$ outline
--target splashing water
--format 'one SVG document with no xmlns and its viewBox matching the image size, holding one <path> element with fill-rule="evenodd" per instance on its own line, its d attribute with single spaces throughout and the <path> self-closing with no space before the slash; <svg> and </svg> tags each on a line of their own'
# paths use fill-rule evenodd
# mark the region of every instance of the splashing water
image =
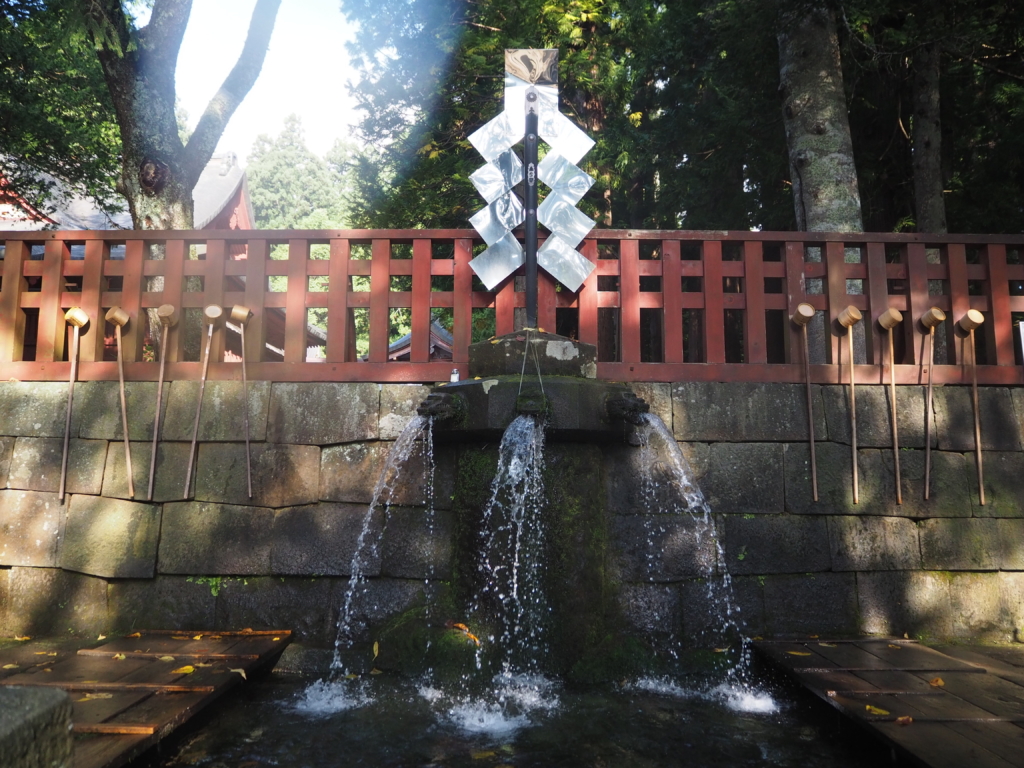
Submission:
<svg viewBox="0 0 1024 768">
<path fill-rule="evenodd" d="M 499 626 L 498 648 L 502 656 L 503 674 L 512 675 L 522 672 L 538 673 L 541 660 L 546 653 L 545 629 L 548 608 L 543 589 L 543 563 L 544 537 L 541 512 L 544 504 L 543 469 L 544 428 L 542 422 L 530 416 L 520 415 L 505 430 L 500 446 L 497 472 L 492 482 L 490 497 L 482 516 L 479 570 L 481 585 L 469 606 L 471 614 L 494 612 Z"/>
<path fill-rule="evenodd" d="M 675 438 L 657 414 L 644 414 L 644 428 L 641 433 L 643 475 L 641 481 L 643 500 L 648 509 L 655 513 L 647 518 L 648 532 L 647 557 L 649 572 L 653 571 L 657 550 L 654 545 L 655 533 L 664 533 L 664 525 L 655 522 L 659 514 L 684 511 L 690 516 L 698 555 L 695 560 L 700 576 L 706 585 L 706 598 L 717 624 L 702 631 L 706 643 L 712 645 L 726 645 L 738 639 L 739 651 L 727 672 L 730 679 L 744 683 L 749 679 L 750 641 L 743 633 L 732 587 L 731 577 L 725 565 L 725 558 L 710 507 L 693 478 L 693 473 Z M 657 449 L 667 459 L 665 489 L 653 473 L 654 456 Z"/>
<path fill-rule="evenodd" d="M 417 415 L 410 420 L 391 448 L 386 463 L 379 476 L 358 537 L 350 568 L 350 578 L 338 620 L 331 671 L 336 676 L 344 671 L 341 656 L 342 648 L 350 644 L 356 629 L 354 615 L 357 595 L 365 594 L 366 567 L 377 558 L 379 547 L 379 537 L 370 537 L 376 511 L 383 505 L 385 519 L 389 513 L 402 469 L 418 445 L 427 462 L 428 479 L 433 479 L 432 418 Z M 428 493 L 428 521 L 432 522 L 432 481 Z"/>
</svg>

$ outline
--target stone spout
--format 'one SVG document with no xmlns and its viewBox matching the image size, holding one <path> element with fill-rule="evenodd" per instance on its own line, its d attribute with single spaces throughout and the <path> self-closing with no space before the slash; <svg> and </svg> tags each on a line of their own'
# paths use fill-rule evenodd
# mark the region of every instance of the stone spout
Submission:
<svg viewBox="0 0 1024 768">
<path fill-rule="evenodd" d="M 622 421 L 634 425 L 640 425 L 645 414 L 649 413 L 649 404 L 629 390 L 618 392 L 608 397 L 606 404 L 608 418 L 613 421 Z"/>
<path fill-rule="evenodd" d="M 465 418 L 467 407 L 465 397 L 451 392 L 440 392 L 434 391 L 417 407 L 417 413 L 422 416 L 431 417 L 437 421 L 458 423 Z"/>
</svg>

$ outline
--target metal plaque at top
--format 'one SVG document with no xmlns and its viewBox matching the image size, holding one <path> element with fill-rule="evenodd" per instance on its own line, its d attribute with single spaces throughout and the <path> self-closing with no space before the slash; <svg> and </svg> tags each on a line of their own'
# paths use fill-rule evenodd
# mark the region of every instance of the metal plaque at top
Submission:
<svg viewBox="0 0 1024 768">
<path fill-rule="evenodd" d="M 557 85 L 558 79 L 558 49 L 505 49 L 505 71 L 526 82 L 538 85 Z"/>
</svg>

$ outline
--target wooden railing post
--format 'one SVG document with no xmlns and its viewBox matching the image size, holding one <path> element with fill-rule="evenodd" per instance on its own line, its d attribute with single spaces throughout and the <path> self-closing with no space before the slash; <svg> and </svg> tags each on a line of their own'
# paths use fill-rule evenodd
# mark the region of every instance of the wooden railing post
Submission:
<svg viewBox="0 0 1024 768">
<path fill-rule="evenodd" d="M 51 239 L 45 243 L 42 271 L 42 294 L 39 307 L 36 358 L 36 362 L 62 361 L 66 334 L 66 326 L 60 300 L 63 292 L 63 262 L 67 249 L 63 240 Z M 90 318 L 91 324 L 96 322 L 96 318 Z"/>
<path fill-rule="evenodd" d="M 183 321 L 185 316 L 183 305 L 184 266 L 186 258 L 186 247 L 184 241 L 176 239 L 166 241 L 164 245 L 165 257 L 163 261 L 164 273 L 164 288 L 158 304 L 169 304 L 177 308 L 182 319 L 173 327 L 169 329 L 167 357 L 168 363 L 184 360 L 185 325 Z M 124 288 L 126 293 L 130 290 L 129 285 L 141 285 L 145 242 L 133 241 L 126 248 Z M 141 327 L 135 327 L 136 337 L 131 337 L 131 329 L 128 335 L 131 339 L 125 346 L 133 351 L 142 344 L 143 331 Z M 128 310 L 127 302 L 123 307 Z"/>
<path fill-rule="evenodd" d="M 413 243 L 413 260 L 410 362 L 428 362 L 430 353 L 430 337 L 431 309 L 430 305 L 432 242 L 426 239 L 415 239 Z"/>
<path fill-rule="evenodd" d="M 101 305 L 103 261 L 108 252 L 108 246 L 103 240 L 90 240 L 85 245 L 85 256 L 83 267 L 82 285 L 79 303 L 92 319 L 86 333 L 81 336 L 80 345 L 80 361 L 85 362 L 102 361 L 104 352 L 105 310 Z"/>
<path fill-rule="evenodd" d="M 455 239 L 454 256 L 453 333 L 453 363 L 468 363 L 468 348 L 471 342 L 472 308 L 472 280 L 473 274 L 470 264 L 472 257 L 472 239 Z"/>
<path fill-rule="evenodd" d="M 224 268 L 227 252 L 226 242 L 222 240 L 211 240 L 207 242 L 206 251 L 204 285 L 204 306 L 212 304 L 223 306 L 224 302 Z M 223 361 L 226 336 L 228 332 L 226 326 L 222 326 L 220 332 L 214 334 L 211 347 L 211 360 L 215 362 Z M 230 314 L 231 306 L 225 308 L 225 318 Z"/>
<path fill-rule="evenodd" d="M 0 363 L 21 361 L 23 357 L 25 315 L 21 307 L 21 297 L 25 287 L 25 281 L 22 274 L 23 264 L 27 259 L 30 248 L 24 241 L 7 241 L 5 248 L 2 281 L 0 285 Z"/>
<path fill-rule="evenodd" d="M 869 309 L 867 315 L 868 325 L 864 328 L 868 347 L 868 363 L 878 366 L 883 362 L 883 350 L 886 346 L 882 339 L 883 332 L 877 322 L 879 317 L 886 312 L 889 306 L 888 283 L 886 269 L 884 243 L 872 242 L 866 245 L 865 251 L 867 274 L 867 283 L 865 293 L 868 293 Z"/>
<path fill-rule="evenodd" d="M 389 306 L 391 241 L 384 239 L 373 239 L 371 249 L 371 276 L 369 322 L 370 326 L 369 337 L 369 350 L 368 361 L 375 363 L 382 363 L 387 361 L 389 333 Z"/>
<path fill-rule="evenodd" d="M 958 243 L 949 243 L 946 249 L 946 263 L 948 271 L 948 279 L 952 316 L 951 322 L 945 323 L 949 329 L 948 345 L 950 352 L 950 363 L 960 364 L 965 362 L 964 345 L 961 337 L 959 346 L 957 342 L 956 333 L 957 324 L 970 308 L 970 302 L 968 286 L 968 277 L 965 245 Z"/>
<path fill-rule="evenodd" d="M 587 344 L 598 345 L 598 276 L 599 270 L 595 268 L 585 282 L 579 294 L 578 307 L 579 341 Z M 586 239 L 580 250 L 581 254 L 594 264 L 598 264 L 598 242 L 593 239 Z"/>
<path fill-rule="evenodd" d="M 704 273 L 703 284 L 705 299 L 704 331 L 705 335 L 705 362 L 710 363 L 725 363 L 724 302 L 722 267 L 722 245 L 720 240 L 706 240 L 703 244 L 703 255 Z"/>
<path fill-rule="evenodd" d="M 619 289 L 620 299 L 620 318 L 621 362 L 626 363 L 640 362 L 641 343 L 640 330 L 639 273 L 639 245 L 637 239 L 625 239 L 620 241 L 619 255 L 620 273 Z"/>
<path fill-rule="evenodd" d="M 680 241 L 676 240 L 663 240 L 662 247 L 663 276 L 662 274 L 664 361 L 668 363 L 683 363 L 683 342 Z"/>
<path fill-rule="evenodd" d="M 265 319 L 266 313 L 266 263 L 269 251 L 267 239 L 260 238 L 248 242 L 246 262 L 245 304 L 253 313 L 245 329 L 246 359 L 248 363 L 252 362 L 259 363 L 263 358 L 266 327 Z M 330 286 L 334 286 L 333 277 Z M 329 333 L 327 342 L 331 342 Z"/>
<path fill-rule="evenodd" d="M 988 340 L 989 358 L 988 363 L 999 365 L 1014 365 L 1014 358 L 1009 289 L 1009 278 L 1007 272 L 1006 247 L 1001 244 L 988 244 L 985 249 L 984 261 L 987 267 L 990 320 L 985 331 Z"/>
<path fill-rule="evenodd" d="M 762 246 L 761 241 L 748 241 L 743 242 L 744 275 L 743 286 L 745 297 L 745 331 L 744 336 L 745 362 L 755 364 L 767 364 L 766 335 L 766 326 Z"/>
<path fill-rule="evenodd" d="M 306 296 L 308 287 L 307 266 L 309 248 L 308 241 L 304 239 L 290 239 L 288 255 L 288 287 L 286 298 L 284 353 L 284 362 L 293 363 L 305 362 L 306 352 L 306 329 L 307 323 Z"/>
<path fill-rule="evenodd" d="M 828 362 L 834 364 L 839 361 L 839 346 L 842 340 L 833 332 L 837 325 L 838 318 L 849 303 L 846 282 L 845 257 L 845 248 L 843 242 L 828 241 L 824 247 L 824 260 L 827 271 L 827 281 L 828 313 L 826 319 L 826 338 L 830 340 Z M 847 329 L 845 333 L 853 333 L 852 329 Z"/>
</svg>

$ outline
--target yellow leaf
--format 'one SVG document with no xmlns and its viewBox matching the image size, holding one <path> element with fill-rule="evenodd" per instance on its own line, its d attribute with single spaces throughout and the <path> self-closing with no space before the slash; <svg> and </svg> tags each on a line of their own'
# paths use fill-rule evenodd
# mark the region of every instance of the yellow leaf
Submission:
<svg viewBox="0 0 1024 768">
<path fill-rule="evenodd" d="M 8 669 L 6 670 L 19 668 L 18 664 L 13 663 L 11 664 L 3 665 L 2 669 Z"/>
<path fill-rule="evenodd" d="M 874 705 L 866 704 L 865 708 L 867 712 L 874 715 L 878 715 L 882 716 L 891 714 L 890 712 L 881 708 L 873 706 Z"/>
<path fill-rule="evenodd" d="M 378 675 L 382 673 L 382 670 L 376 668 L 372 668 L 370 672 L 371 675 Z"/>
<path fill-rule="evenodd" d="M 116 660 L 125 660 L 127 656 L 123 653 L 116 653 L 112 658 Z"/>
<path fill-rule="evenodd" d="M 141 634 L 140 632 L 136 632 L 125 636 L 128 638 L 141 638 Z"/>
<path fill-rule="evenodd" d="M 202 638 L 202 634 L 198 634 L 193 637 L 192 638 L 192 639 L 197 641 L 201 639 Z"/>
<path fill-rule="evenodd" d="M 469 632 L 464 633 L 468 639 L 474 642 L 477 647 L 481 646 L 480 645 L 480 640 L 473 634 Z"/>
<path fill-rule="evenodd" d="M 945 683 L 941 677 L 935 677 L 928 682 L 933 687 L 944 687 Z"/>
<path fill-rule="evenodd" d="M 359 678 L 357 677 L 359 676 L 353 673 L 350 673 L 345 676 L 345 679 L 350 680 Z"/>
<path fill-rule="evenodd" d="M 715 648 L 712 650 L 716 653 L 724 653 L 728 651 L 729 649 L 728 647 L 725 647 L 721 648 Z"/>
<path fill-rule="evenodd" d="M 477 760 L 492 758 L 497 756 L 497 753 L 492 750 L 490 751 L 481 751 L 475 752 L 471 754 L 472 759 Z"/>
<path fill-rule="evenodd" d="M 799 651 L 789 651 L 787 652 L 789 655 L 800 656 L 808 656 L 813 655 L 809 652 Z"/>
<path fill-rule="evenodd" d="M 194 666 L 201 668 L 212 667 L 213 665 L 214 664 L 208 663 L 197 662 Z"/>
<path fill-rule="evenodd" d="M 167 655 L 159 657 L 160 662 L 161 661 L 168 662 L 174 661 L 175 657 Z"/>
<path fill-rule="evenodd" d="M 819 637 L 819 635 L 809 635 L 809 638 L 812 639 L 818 639 Z"/>
<path fill-rule="evenodd" d="M 376 640 L 373 645 L 373 660 L 374 660 L 378 657 L 379 653 L 379 644 Z"/>
<path fill-rule="evenodd" d="M 191 665 L 186 665 L 172 671 L 172 674 L 190 674 L 194 672 L 195 668 Z"/>
<path fill-rule="evenodd" d="M 229 671 L 237 673 L 241 675 L 244 680 L 247 680 L 247 678 L 245 670 L 241 668 L 238 668 L 234 669 L 230 669 Z"/>
<path fill-rule="evenodd" d="M 101 641 L 106 639 L 106 636 L 102 634 L 101 634 L 97 636 L 97 641 Z"/>
<path fill-rule="evenodd" d="M 821 642 L 817 644 L 822 647 L 833 648 L 837 647 L 837 645 L 833 643 L 823 642 Z"/>
<path fill-rule="evenodd" d="M 912 716 L 900 716 L 895 721 L 897 725 L 904 726 L 910 725 L 914 722 Z"/>
<path fill-rule="evenodd" d="M 272 640 L 273 641 L 275 642 L 280 641 L 280 637 L 273 637 Z M 196 639 L 198 639 L 197 637 Z"/>
<path fill-rule="evenodd" d="M 113 694 L 104 692 L 92 692 L 84 694 L 83 698 L 77 700 L 78 702 L 109 699 L 113 698 Z"/>
<path fill-rule="evenodd" d="M 756 636 L 752 638 L 755 641 L 759 641 L 763 640 L 763 637 L 761 636 Z"/>
<path fill-rule="evenodd" d="M 13 638 L 17 641 L 27 641 L 31 639 L 31 637 L 27 636 L 16 636 Z"/>
<path fill-rule="evenodd" d="M 172 636 L 173 641 L 174 640 L 189 640 L 190 638 L 186 636 Z"/>
<path fill-rule="evenodd" d="M 41 652 L 35 652 L 34 655 L 47 655 L 47 652 L 43 651 L 39 651 Z"/>
<path fill-rule="evenodd" d="M 48 668 L 44 668 L 43 671 L 45 673 L 51 673 L 52 671 L 52 669 Z"/>
<path fill-rule="evenodd" d="M 212 640 L 221 640 L 222 638 L 221 636 L 217 635 L 212 635 L 207 639 Z"/>
<path fill-rule="evenodd" d="M 898 650 L 902 650 L 902 647 L 899 645 L 889 643 L 888 646 L 889 648 Z"/>
</svg>

